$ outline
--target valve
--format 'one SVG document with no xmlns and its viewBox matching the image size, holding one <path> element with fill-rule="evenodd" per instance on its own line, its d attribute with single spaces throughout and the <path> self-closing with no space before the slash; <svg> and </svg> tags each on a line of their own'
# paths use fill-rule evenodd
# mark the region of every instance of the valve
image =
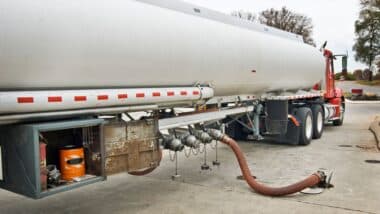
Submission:
<svg viewBox="0 0 380 214">
<path fill-rule="evenodd" d="M 194 134 L 195 137 L 201 141 L 203 142 L 201 143 L 207 144 L 211 143 L 213 139 L 209 134 L 203 131 L 197 130 L 195 130 L 193 134 Z"/>
<path fill-rule="evenodd" d="M 210 129 L 208 130 L 207 131 L 207 132 L 212 139 L 219 141 L 223 138 L 224 134 L 219 130 L 214 129 Z"/>
<path fill-rule="evenodd" d="M 182 151 L 184 149 L 184 145 L 182 144 L 181 140 L 175 138 L 171 136 L 169 137 L 164 137 L 162 143 L 165 149 L 166 149 L 177 152 L 180 151 Z"/>
<path fill-rule="evenodd" d="M 181 137 L 181 140 L 182 144 L 188 147 L 197 149 L 198 148 L 200 147 L 200 144 L 203 143 L 194 136 L 189 134 L 190 135 L 185 135 Z"/>
<path fill-rule="evenodd" d="M 213 138 L 207 133 L 203 131 L 199 130 L 194 130 L 196 131 L 193 131 L 194 136 L 200 141 L 202 142 L 204 150 L 204 162 L 202 166 L 201 165 L 201 170 L 210 170 L 210 166 L 207 163 L 207 144 L 210 144 L 213 140 Z"/>
</svg>

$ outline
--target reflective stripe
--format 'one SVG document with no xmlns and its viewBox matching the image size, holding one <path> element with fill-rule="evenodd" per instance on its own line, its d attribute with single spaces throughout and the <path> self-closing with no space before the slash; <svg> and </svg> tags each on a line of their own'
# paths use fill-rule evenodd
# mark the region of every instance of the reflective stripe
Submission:
<svg viewBox="0 0 380 214">
<path fill-rule="evenodd" d="M 17 99 L 18 103 L 34 103 L 34 98 L 32 97 L 18 97 Z"/>
<path fill-rule="evenodd" d="M 62 102 L 62 97 L 60 96 L 55 96 L 51 97 L 48 97 L 48 102 Z"/>
</svg>

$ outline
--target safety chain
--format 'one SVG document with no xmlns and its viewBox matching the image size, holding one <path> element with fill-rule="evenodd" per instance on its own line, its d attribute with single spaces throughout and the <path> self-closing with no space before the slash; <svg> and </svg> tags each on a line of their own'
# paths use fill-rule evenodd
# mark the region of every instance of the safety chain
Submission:
<svg viewBox="0 0 380 214">
<path fill-rule="evenodd" d="M 199 146 L 197 149 L 191 148 L 191 151 L 194 156 L 197 156 L 199 153 Z"/>
<path fill-rule="evenodd" d="M 203 149 L 202 150 L 199 146 L 198 150 L 199 154 L 203 154 L 205 152 L 206 148 L 206 144 L 201 144 L 203 145 Z"/>
<path fill-rule="evenodd" d="M 190 149 L 186 149 L 185 147 L 184 151 L 185 157 L 188 158 L 190 157 L 192 150 L 191 152 L 191 147 Z"/>
<path fill-rule="evenodd" d="M 174 162 L 176 160 L 177 152 L 176 153 L 175 151 L 173 156 L 172 153 L 169 149 L 169 155 L 170 161 Z"/>
<path fill-rule="evenodd" d="M 218 142 L 214 140 L 213 139 L 214 145 L 214 147 L 212 143 L 210 145 L 211 149 L 216 150 L 217 148 L 217 144 Z"/>
</svg>

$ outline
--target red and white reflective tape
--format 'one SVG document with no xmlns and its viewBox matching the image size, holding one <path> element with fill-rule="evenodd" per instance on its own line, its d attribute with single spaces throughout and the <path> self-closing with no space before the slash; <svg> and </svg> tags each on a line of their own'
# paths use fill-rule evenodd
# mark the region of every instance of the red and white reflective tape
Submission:
<svg viewBox="0 0 380 214">
<path fill-rule="evenodd" d="M 103 107 L 124 106 L 142 105 L 192 101 L 196 101 L 202 99 L 208 99 L 214 96 L 214 92 L 212 88 L 208 87 L 179 87 L 177 88 L 151 88 L 129 89 L 110 89 L 88 90 L 67 90 L 45 91 L 17 91 L 0 92 L 0 114 L 16 113 L 37 112 L 54 111 L 78 109 Z"/>
<path fill-rule="evenodd" d="M 315 98 L 319 97 L 323 97 L 323 93 L 321 92 L 312 92 L 308 93 L 296 94 L 289 95 L 271 96 L 263 96 L 263 99 L 270 100 L 289 100 L 306 99 Z"/>
</svg>

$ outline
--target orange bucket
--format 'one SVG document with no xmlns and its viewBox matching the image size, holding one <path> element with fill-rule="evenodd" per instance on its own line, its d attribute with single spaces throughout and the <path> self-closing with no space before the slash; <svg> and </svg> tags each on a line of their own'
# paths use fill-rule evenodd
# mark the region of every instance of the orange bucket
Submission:
<svg viewBox="0 0 380 214">
<path fill-rule="evenodd" d="M 71 145 L 69 145 L 64 147 L 59 151 L 60 157 L 60 163 L 61 175 L 63 180 L 71 181 L 75 178 L 84 176 L 85 174 L 84 148 L 80 147 L 78 147 Z"/>
</svg>

